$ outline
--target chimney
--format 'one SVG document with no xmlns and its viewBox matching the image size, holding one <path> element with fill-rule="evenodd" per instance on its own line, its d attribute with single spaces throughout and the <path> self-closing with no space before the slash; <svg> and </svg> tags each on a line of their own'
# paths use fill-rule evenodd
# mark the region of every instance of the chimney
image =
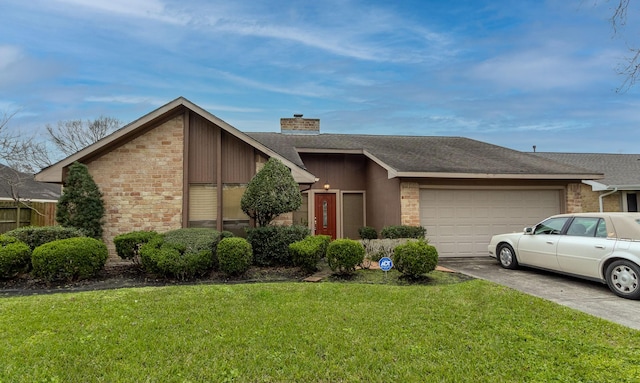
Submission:
<svg viewBox="0 0 640 383">
<path fill-rule="evenodd" d="M 303 118 L 303 114 L 294 114 L 294 118 L 281 118 L 280 121 L 281 129 L 281 133 L 286 134 L 304 134 L 311 135 L 320 133 L 320 119 L 311 119 Z"/>
</svg>

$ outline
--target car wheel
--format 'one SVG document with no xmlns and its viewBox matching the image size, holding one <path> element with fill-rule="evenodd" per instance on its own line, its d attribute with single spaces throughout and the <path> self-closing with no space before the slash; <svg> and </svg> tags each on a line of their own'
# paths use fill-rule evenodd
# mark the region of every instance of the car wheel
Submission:
<svg viewBox="0 0 640 383">
<path fill-rule="evenodd" d="M 514 249 L 510 245 L 506 244 L 500 244 L 498 248 L 497 254 L 499 263 L 503 268 L 510 269 L 514 269 L 518 268 L 518 263 Z"/>
<path fill-rule="evenodd" d="M 607 268 L 605 277 L 608 285 L 612 292 L 621 297 L 631 299 L 640 299 L 640 267 L 631 261 L 623 260 L 618 260 L 610 264 Z"/>
</svg>

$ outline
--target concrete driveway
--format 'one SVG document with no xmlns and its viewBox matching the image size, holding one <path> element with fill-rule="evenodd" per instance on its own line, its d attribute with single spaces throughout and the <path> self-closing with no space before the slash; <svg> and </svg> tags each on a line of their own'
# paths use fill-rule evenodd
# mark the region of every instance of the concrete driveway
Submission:
<svg viewBox="0 0 640 383">
<path fill-rule="evenodd" d="M 450 269 L 477 278 L 491 281 L 535 296 L 540 297 L 607 320 L 635 329 L 640 330 L 640 300 L 631 300 L 620 298 L 613 294 L 606 285 L 598 283 L 528 268 L 513 270 L 503 269 L 494 258 L 487 257 L 461 258 L 440 258 L 438 264 Z"/>
</svg>

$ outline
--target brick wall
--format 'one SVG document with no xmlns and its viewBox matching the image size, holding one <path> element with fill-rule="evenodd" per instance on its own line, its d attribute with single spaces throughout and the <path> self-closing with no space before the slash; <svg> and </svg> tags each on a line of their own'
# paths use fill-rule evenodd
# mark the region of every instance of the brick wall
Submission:
<svg viewBox="0 0 640 383">
<path fill-rule="evenodd" d="M 599 199 L 599 195 L 606 193 L 605 191 L 601 192 L 593 192 L 591 186 L 582 183 L 580 184 L 569 184 L 567 190 L 567 213 L 592 212 L 600 212 Z M 622 211 L 622 199 L 621 192 L 616 192 L 603 198 L 603 210 L 606 212 L 615 212 Z"/>
<path fill-rule="evenodd" d="M 182 227 L 183 159 L 183 116 L 178 116 L 88 164 L 89 171 L 102 192 L 106 210 L 103 240 L 107 243 L 111 260 L 119 260 L 113 242 L 114 236 L 136 230 L 152 230 L 163 232 Z"/>
<path fill-rule="evenodd" d="M 420 226 L 419 184 L 412 182 L 401 182 L 400 186 L 401 204 L 401 224 L 405 225 L 416 226 Z"/>
</svg>

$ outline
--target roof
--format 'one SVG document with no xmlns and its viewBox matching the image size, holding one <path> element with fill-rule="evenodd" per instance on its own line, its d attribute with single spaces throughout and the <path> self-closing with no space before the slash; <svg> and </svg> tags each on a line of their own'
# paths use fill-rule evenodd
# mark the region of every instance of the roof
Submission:
<svg viewBox="0 0 640 383">
<path fill-rule="evenodd" d="M 595 179 L 603 177 L 600 172 L 594 171 L 471 139 L 459 137 L 360 135 L 331 134 L 303 135 L 251 132 L 247 134 L 264 145 L 279 153 L 293 163 L 304 168 L 304 164 L 299 154 L 306 152 L 331 153 L 362 153 L 389 171 L 389 177 L 493 178 L 581 179 Z"/>
<path fill-rule="evenodd" d="M 0 164 L 0 200 L 15 200 L 15 198 L 37 202 L 38 201 L 57 201 L 61 194 L 61 187 L 57 185 L 34 181 L 34 175 L 17 171 L 5 165 Z"/>
<path fill-rule="evenodd" d="M 186 110 L 196 113 L 231 134 L 269 156 L 280 160 L 291 169 L 294 179 L 299 183 L 313 183 L 317 180 L 306 168 L 299 154 L 303 152 L 332 153 L 358 153 L 364 155 L 387 170 L 389 178 L 400 177 L 548 179 L 578 180 L 603 178 L 601 173 L 494 145 L 461 137 L 409 136 L 322 134 L 307 134 L 303 135 L 272 133 L 244 133 L 184 98 L 179 97 L 89 146 L 36 174 L 35 179 L 42 182 L 63 183 L 63 170 L 74 162 L 87 162 L 136 137 L 166 118 Z"/>
<path fill-rule="evenodd" d="M 563 153 L 537 152 L 531 154 L 544 158 L 549 159 L 571 165 L 584 167 L 600 173 L 604 174 L 603 178 L 596 181 L 584 181 L 588 184 L 591 185 L 594 191 L 605 190 L 640 190 L 640 154 L 616 154 L 594 153 Z"/>
<path fill-rule="evenodd" d="M 45 182 L 62 183 L 63 179 L 63 169 L 77 161 L 81 163 L 96 157 L 107 151 L 132 139 L 163 119 L 185 110 L 189 110 L 201 116 L 227 132 L 271 157 L 279 159 L 292 170 L 293 177 L 299 183 L 315 183 L 315 177 L 310 173 L 292 163 L 278 153 L 266 147 L 244 133 L 183 97 L 178 98 L 123 127 L 93 144 L 66 158 L 42 170 L 34 176 L 36 180 Z"/>
</svg>

